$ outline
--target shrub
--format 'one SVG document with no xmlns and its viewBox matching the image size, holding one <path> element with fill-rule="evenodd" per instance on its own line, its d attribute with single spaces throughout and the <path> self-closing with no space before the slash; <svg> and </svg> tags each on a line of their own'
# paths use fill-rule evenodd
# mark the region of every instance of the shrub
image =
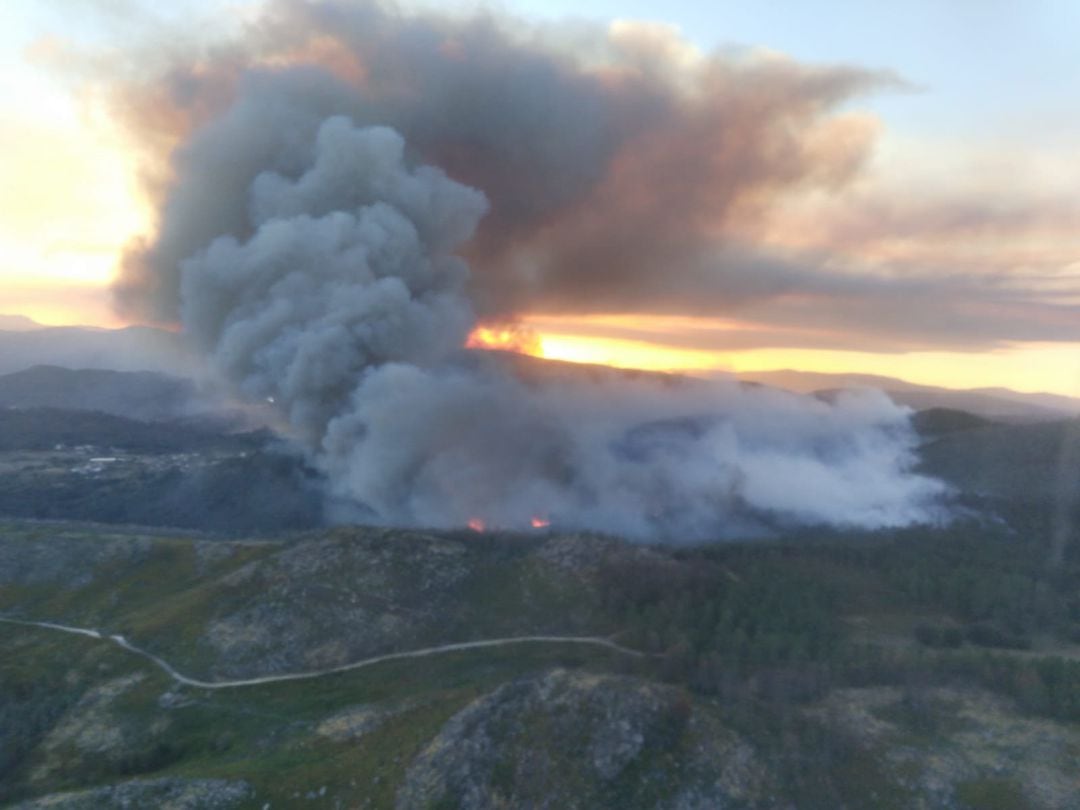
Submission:
<svg viewBox="0 0 1080 810">
<path fill-rule="evenodd" d="M 992 622 L 978 622 L 967 627 L 966 634 L 966 639 L 971 643 L 979 646 L 1004 649 L 1026 650 L 1032 648 L 1031 640 L 1028 636 L 1010 631 Z"/>
<path fill-rule="evenodd" d="M 923 624 L 918 624 L 914 630 L 915 639 L 922 645 L 933 648 L 956 649 L 962 645 L 964 638 L 963 632 L 958 628 L 950 626 L 942 626 Z"/>
</svg>

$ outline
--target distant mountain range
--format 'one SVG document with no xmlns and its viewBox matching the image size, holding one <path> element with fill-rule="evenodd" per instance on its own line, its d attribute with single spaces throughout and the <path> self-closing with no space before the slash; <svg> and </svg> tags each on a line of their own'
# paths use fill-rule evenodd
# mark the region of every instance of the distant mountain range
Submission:
<svg viewBox="0 0 1080 810">
<path fill-rule="evenodd" d="M 872 388 L 884 391 L 896 402 L 919 411 L 942 409 L 965 412 L 988 420 L 1010 422 L 1049 422 L 1080 416 L 1080 399 L 1047 393 L 1024 393 L 1005 388 L 954 389 L 916 384 L 887 376 L 856 374 L 833 374 L 784 370 L 742 373 L 735 379 L 746 384 L 764 385 L 800 393 L 827 396 L 841 390 L 856 388 Z M 565 378 L 582 378 L 601 379 L 613 373 L 622 376 L 645 377 L 677 384 L 685 375 L 611 368 L 604 366 L 543 359 L 499 351 L 483 351 L 485 359 L 505 366 L 522 379 L 535 382 Z M 734 379 L 725 374 L 721 379 Z"/>
<path fill-rule="evenodd" d="M 178 333 L 144 326 L 110 329 L 78 326 L 46 327 L 20 315 L 0 315 L 0 374 L 22 371 L 38 366 L 119 371 L 161 372 L 182 377 L 193 376 L 198 366 Z M 964 411 L 992 420 L 1018 422 L 1051 421 L 1080 416 L 1080 399 L 1048 393 L 1026 393 L 995 387 L 962 390 L 916 384 L 890 377 L 865 374 L 836 374 L 783 370 L 742 373 L 738 380 L 773 386 L 801 393 L 827 394 L 841 389 L 867 387 L 883 390 L 895 401 L 918 410 L 941 408 Z M 517 375 L 533 380 L 570 375 L 596 376 L 610 373 L 606 367 L 581 365 L 496 352 L 477 352 L 497 363 L 508 363 Z M 620 370 L 624 374 L 673 379 L 678 376 Z M 39 371 L 40 382 L 47 387 L 61 385 L 58 381 Z M 152 418 L 110 408 L 101 410 L 139 418 Z M 108 397 L 82 388 L 82 396 Z M 105 385 L 85 379 L 79 385 Z M 52 400 L 38 404 L 63 405 Z M 31 396 L 26 390 L 18 396 Z M 76 384 L 70 380 L 63 385 Z"/>
<path fill-rule="evenodd" d="M 8 315 L 0 314 L 0 330 L 21 331 L 28 331 L 45 328 L 44 326 L 23 315 Z"/>
<path fill-rule="evenodd" d="M 155 372 L 127 372 L 97 369 L 72 370 L 56 366 L 35 366 L 30 368 L 0 376 L 0 408 L 60 408 L 93 411 L 145 421 L 175 420 L 216 409 L 191 381 Z"/>
<path fill-rule="evenodd" d="M 119 329 L 105 329 L 81 326 L 50 327 L 41 325 L 23 316 L 0 315 L 0 374 L 18 371 L 39 365 L 51 365 L 74 369 L 106 369 L 120 371 L 154 371 L 186 375 L 194 371 L 195 365 L 179 334 L 149 327 L 135 326 Z"/>
<path fill-rule="evenodd" d="M 859 388 L 874 388 L 886 392 L 894 401 L 918 410 L 941 408 L 964 411 L 992 420 L 1019 422 L 1051 421 L 1080 416 L 1080 399 L 1048 393 L 1023 393 L 1004 388 L 952 389 L 916 384 L 886 376 L 859 374 L 836 374 L 782 370 L 744 373 L 739 375 L 739 379 L 778 387 L 802 393 L 826 394 L 840 389 Z"/>
</svg>

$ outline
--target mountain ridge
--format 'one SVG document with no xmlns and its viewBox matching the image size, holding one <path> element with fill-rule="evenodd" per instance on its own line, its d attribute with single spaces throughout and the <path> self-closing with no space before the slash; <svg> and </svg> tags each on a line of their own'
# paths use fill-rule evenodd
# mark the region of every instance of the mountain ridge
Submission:
<svg viewBox="0 0 1080 810">
<path fill-rule="evenodd" d="M 28 331 L 46 328 L 44 325 L 24 315 L 18 314 L 0 314 L 0 330 L 15 331 Z"/>
<path fill-rule="evenodd" d="M 51 365 L 74 369 L 101 369 L 119 371 L 153 371 L 190 376 L 197 367 L 180 334 L 149 326 L 130 326 L 117 329 L 109 329 L 81 326 L 41 326 L 25 329 L 7 329 L 0 320 L 0 374 L 19 371 L 38 365 Z"/>
<path fill-rule="evenodd" d="M 920 410 L 943 408 L 966 411 L 985 418 L 1012 421 L 1050 421 L 1080 416 L 1080 399 L 1046 392 L 1031 393 L 1000 387 L 988 387 L 969 389 L 956 389 L 920 384 L 881 375 L 811 372 L 786 369 L 774 371 L 744 372 L 737 375 L 739 379 L 784 388 L 800 393 L 819 393 L 854 387 L 870 387 L 882 390 L 898 403 Z"/>
<path fill-rule="evenodd" d="M 199 365 L 179 333 L 148 326 L 128 326 L 116 330 L 82 326 L 42 326 L 23 316 L 0 316 L 0 374 L 8 374 L 47 364 L 75 370 L 88 369 L 135 372 L 150 371 L 185 377 L 194 376 Z M 1080 416 L 1080 398 L 1047 392 L 1023 392 L 999 386 L 959 389 L 921 384 L 883 375 L 811 372 L 788 369 L 715 375 L 711 378 L 732 379 L 748 384 L 763 384 L 811 395 L 851 387 L 872 387 L 883 391 L 900 404 L 920 410 L 943 408 L 962 410 L 985 418 L 1009 421 L 1049 421 Z M 619 369 L 595 364 L 579 364 L 499 351 L 462 352 L 467 362 L 490 362 L 507 365 L 526 382 L 568 375 L 593 377 L 614 374 L 671 380 L 698 379 L 692 374 Z"/>
</svg>

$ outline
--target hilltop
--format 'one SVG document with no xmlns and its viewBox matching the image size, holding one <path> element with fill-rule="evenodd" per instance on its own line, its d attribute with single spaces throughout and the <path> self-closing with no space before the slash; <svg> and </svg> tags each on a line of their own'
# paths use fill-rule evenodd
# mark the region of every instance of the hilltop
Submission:
<svg viewBox="0 0 1080 810">
<path fill-rule="evenodd" d="M 167 421 L 220 409 L 220 405 L 200 393 L 193 381 L 155 372 L 124 372 L 101 369 L 69 369 L 57 366 L 39 365 L 0 376 L 0 408 L 25 408 L 46 407 L 95 411 L 145 421 Z"/>
<path fill-rule="evenodd" d="M 0 374 L 19 371 L 38 365 L 51 365 L 74 369 L 106 369 L 122 371 L 153 371 L 176 374 L 191 374 L 195 366 L 179 334 L 156 328 L 137 326 L 114 329 L 80 326 L 43 326 L 18 320 L 12 321 L 9 316 L 0 326 Z"/>
</svg>

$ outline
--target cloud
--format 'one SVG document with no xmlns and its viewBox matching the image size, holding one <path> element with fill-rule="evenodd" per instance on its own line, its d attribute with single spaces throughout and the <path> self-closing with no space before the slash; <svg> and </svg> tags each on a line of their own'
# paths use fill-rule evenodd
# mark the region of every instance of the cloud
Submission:
<svg viewBox="0 0 1080 810">
<path fill-rule="evenodd" d="M 811 68 L 774 55 L 699 55 L 667 29 L 631 24 L 580 31 L 572 48 L 557 31 L 533 28 L 485 13 L 467 19 L 431 14 L 411 16 L 376 5 L 277 3 L 244 38 L 223 44 L 205 58 L 174 64 L 150 82 L 123 82 L 115 89 L 120 108 L 139 111 L 129 125 L 168 152 L 168 172 L 159 166 L 148 174 L 175 178 L 161 200 L 169 209 L 154 245 L 133 248 L 125 263 L 118 296 L 129 313 L 161 320 L 175 319 L 178 261 L 212 235 L 243 236 L 244 193 L 261 158 L 289 137 L 301 141 L 326 115 L 342 114 L 361 124 L 386 124 L 400 131 L 415 154 L 489 196 L 492 211 L 465 252 L 474 268 L 474 292 L 482 312 L 503 315 L 534 307 L 592 306 L 610 309 L 673 308 L 721 291 L 715 306 L 728 307 L 797 283 L 799 273 L 764 256 L 746 272 L 745 250 L 729 243 L 730 224 L 792 188 L 841 186 L 858 170 L 872 143 L 875 124 L 864 116 L 834 113 L 852 97 L 895 80 L 856 68 Z"/>
<path fill-rule="evenodd" d="M 385 4 L 273 2 L 246 26 L 194 52 L 134 53 L 156 70 L 113 69 L 109 96 L 143 150 L 146 182 L 163 215 L 157 235 L 127 251 L 116 290 L 122 312 L 135 319 L 176 322 L 180 261 L 215 235 L 246 236 L 246 189 L 270 156 L 292 155 L 328 115 L 344 115 L 359 125 L 390 125 L 403 135 L 411 155 L 486 193 L 492 208 L 462 252 L 472 267 L 471 295 L 481 316 L 501 321 L 526 312 L 673 313 L 738 316 L 791 336 L 828 325 L 830 333 L 891 352 L 938 346 L 969 351 L 1025 340 L 1075 340 L 1080 330 L 1065 323 L 1079 313 L 1072 303 L 1060 303 L 1031 273 L 1056 271 L 1062 252 L 1043 248 L 1033 266 L 1031 245 L 1040 232 L 1052 245 L 1076 225 L 1076 212 L 1063 197 L 934 191 L 936 198 L 875 180 L 880 123 L 850 107 L 863 94 L 905 86 L 890 74 L 846 66 L 809 66 L 763 51 L 702 54 L 666 26 L 625 22 L 610 26 L 537 26 L 487 11 L 468 16 L 404 11 Z"/>
</svg>

